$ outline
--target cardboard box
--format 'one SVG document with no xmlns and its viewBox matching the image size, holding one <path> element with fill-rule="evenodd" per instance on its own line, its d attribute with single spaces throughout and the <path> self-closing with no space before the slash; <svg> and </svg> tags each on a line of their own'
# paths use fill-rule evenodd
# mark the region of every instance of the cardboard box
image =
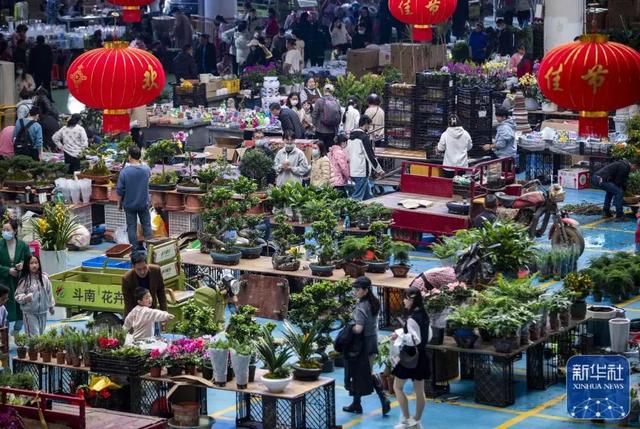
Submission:
<svg viewBox="0 0 640 429">
<path fill-rule="evenodd" d="M 391 49 L 391 64 L 401 72 L 405 83 L 415 83 L 415 74 L 430 69 L 438 69 L 444 66 L 447 60 L 446 49 L 446 45 L 416 44 L 392 44 Z"/>
<path fill-rule="evenodd" d="M 231 162 L 235 161 L 236 155 L 236 149 L 218 147 L 216 146 L 206 146 L 204 149 L 204 153 L 209 155 L 213 155 L 217 159 L 224 156 L 226 152 L 227 161 Z"/>
<path fill-rule="evenodd" d="M 578 121 L 576 120 L 549 119 L 542 122 L 541 126 L 541 130 L 547 127 L 551 128 L 557 131 L 563 131 L 579 133 L 579 128 Z"/>
<path fill-rule="evenodd" d="M 585 169 L 562 169 L 558 171 L 558 183 L 565 188 L 572 189 L 583 189 L 589 187 L 590 177 L 589 170 Z"/>
<path fill-rule="evenodd" d="M 353 73 L 356 77 L 360 77 L 370 72 L 375 71 L 379 66 L 379 49 L 363 48 L 365 49 L 352 49 L 348 51 L 347 58 L 347 72 Z"/>
</svg>

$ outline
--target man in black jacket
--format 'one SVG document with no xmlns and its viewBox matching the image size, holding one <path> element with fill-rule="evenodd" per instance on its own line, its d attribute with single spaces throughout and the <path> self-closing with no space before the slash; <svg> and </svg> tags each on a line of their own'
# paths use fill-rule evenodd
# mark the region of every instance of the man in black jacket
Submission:
<svg viewBox="0 0 640 429">
<path fill-rule="evenodd" d="M 606 218 L 611 217 L 610 209 L 612 200 L 616 210 L 616 220 L 620 221 L 624 220 L 623 200 L 624 195 L 624 191 L 630 172 L 635 170 L 637 166 L 624 159 L 609 164 L 595 172 L 591 180 L 594 186 L 601 187 L 606 193 L 603 208 L 603 216 Z"/>
<path fill-rule="evenodd" d="M 191 45 L 188 44 L 183 47 L 181 52 L 173 59 L 173 70 L 177 83 L 180 83 L 181 79 L 198 79 L 198 73 L 197 66 L 193 54 L 193 50 Z"/>
<path fill-rule="evenodd" d="M 217 61 L 215 45 L 209 41 L 209 34 L 200 34 L 199 39 L 199 43 L 196 54 L 196 62 L 198 67 L 199 73 L 210 73 L 216 75 L 218 74 L 217 69 Z"/>
<path fill-rule="evenodd" d="M 273 102 L 269 107 L 272 116 L 276 117 L 280 120 L 283 134 L 288 130 L 293 131 L 296 139 L 302 139 L 304 136 L 304 132 L 298 115 L 292 110 L 286 107 L 281 106 L 278 102 Z"/>
<path fill-rule="evenodd" d="M 500 56 L 509 56 L 513 54 L 514 50 L 514 35 L 512 31 L 507 26 L 503 19 L 499 19 L 496 21 L 497 31 L 498 47 L 498 51 Z"/>
<path fill-rule="evenodd" d="M 39 34 L 36 39 L 36 45 L 29 51 L 29 70 L 34 78 L 36 88 L 41 86 L 44 88 L 51 94 L 51 79 L 53 63 L 53 55 L 51 47 L 45 43 L 45 37 Z"/>
</svg>

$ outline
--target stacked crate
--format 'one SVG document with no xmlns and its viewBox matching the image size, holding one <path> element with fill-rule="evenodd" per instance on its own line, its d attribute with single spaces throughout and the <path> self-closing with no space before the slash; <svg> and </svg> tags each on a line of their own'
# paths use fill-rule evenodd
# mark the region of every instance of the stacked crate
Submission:
<svg viewBox="0 0 640 429">
<path fill-rule="evenodd" d="M 446 130 L 449 116 L 455 112 L 455 80 L 453 75 L 440 73 L 423 72 L 416 75 L 415 107 L 413 140 L 412 145 L 414 149 L 423 149 L 427 151 L 427 156 L 432 156 L 440 139 L 441 134 Z"/>
<path fill-rule="evenodd" d="M 473 147 L 469 153 L 471 155 L 486 155 L 486 153 L 482 148 L 483 145 L 491 143 L 492 139 L 493 107 L 491 89 L 478 87 L 463 87 L 459 86 L 456 88 L 457 102 L 457 113 L 460 120 L 460 124 L 465 130 L 469 132 L 473 142 Z"/>
<path fill-rule="evenodd" d="M 384 98 L 385 124 L 385 135 L 388 146 L 401 149 L 411 149 L 412 145 L 413 124 L 414 116 L 414 99 L 415 85 L 403 84 L 392 84 L 385 87 Z"/>
</svg>

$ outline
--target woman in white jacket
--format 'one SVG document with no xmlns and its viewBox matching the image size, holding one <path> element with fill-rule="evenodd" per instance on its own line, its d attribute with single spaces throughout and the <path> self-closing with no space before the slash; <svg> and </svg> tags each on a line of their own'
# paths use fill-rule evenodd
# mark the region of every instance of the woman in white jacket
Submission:
<svg viewBox="0 0 640 429">
<path fill-rule="evenodd" d="M 359 111 L 357 107 L 357 100 L 353 97 L 349 97 L 348 101 L 343 117 L 343 130 L 345 134 L 349 135 L 350 132 L 358 127 L 359 121 L 361 116 Z"/>
<path fill-rule="evenodd" d="M 449 127 L 442 133 L 437 147 L 437 151 L 444 154 L 443 166 L 458 167 L 468 167 L 468 156 L 467 152 L 472 148 L 472 140 L 468 132 L 461 126 L 459 126 L 460 121 L 457 115 L 451 115 L 448 123 Z M 455 175 L 453 170 L 444 169 L 444 176 L 451 178 Z"/>
</svg>

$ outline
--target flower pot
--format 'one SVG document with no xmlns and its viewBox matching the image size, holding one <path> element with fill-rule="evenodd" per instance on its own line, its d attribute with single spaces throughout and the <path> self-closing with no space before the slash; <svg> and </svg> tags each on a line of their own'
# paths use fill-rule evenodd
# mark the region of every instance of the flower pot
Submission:
<svg viewBox="0 0 640 429">
<path fill-rule="evenodd" d="M 182 375 L 182 367 L 181 367 L 177 365 L 173 365 L 168 367 L 167 366 L 167 371 L 170 376 L 177 376 Z"/>
<path fill-rule="evenodd" d="M 459 328 L 455 330 L 453 337 L 457 345 L 461 348 L 465 348 L 469 349 L 473 347 L 478 338 L 478 337 L 473 331 L 473 329 L 463 328 Z"/>
<path fill-rule="evenodd" d="M 550 311 L 549 314 L 549 326 L 551 331 L 556 331 L 559 329 L 560 323 L 557 311 Z"/>
<path fill-rule="evenodd" d="M 27 348 L 23 346 L 19 347 L 17 347 L 17 357 L 20 359 L 25 359 L 27 354 Z M 64 363 L 63 361 L 62 363 Z"/>
<path fill-rule="evenodd" d="M 268 378 L 265 376 L 261 376 L 260 380 L 265 386 L 269 392 L 274 393 L 279 393 L 283 392 L 291 381 L 292 380 L 292 376 L 282 379 L 274 379 Z"/>
<path fill-rule="evenodd" d="M 569 309 L 562 310 L 564 311 L 559 312 L 559 316 L 560 322 L 561 327 L 568 327 L 571 319 L 570 313 Z"/>
<path fill-rule="evenodd" d="M 367 272 L 372 273 L 377 273 L 382 274 L 386 272 L 386 271 L 389 267 L 389 262 L 385 261 L 380 262 L 376 261 L 369 261 L 368 264 Z"/>
<path fill-rule="evenodd" d="M 410 266 L 406 265 L 394 264 L 395 265 L 390 265 L 390 269 L 393 274 L 393 277 L 400 278 L 406 278 L 410 270 Z"/>
<path fill-rule="evenodd" d="M 82 361 L 81 357 L 78 356 L 74 356 L 72 359 L 72 366 L 75 367 L 80 367 L 82 363 Z"/>
<path fill-rule="evenodd" d="M 238 265 L 242 256 L 241 252 L 228 253 L 216 252 L 215 251 L 210 253 L 210 255 L 214 263 L 225 265 Z"/>
<path fill-rule="evenodd" d="M 67 258 L 68 257 L 67 250 L 56 251 L 50 250 L 40 250 L 40 255 L 41 265 L 42 271 L 49 275 L 56 274 L 67 270 Z"/>
<path fill-rule="evenodd" d="M 92 366 L 91 365 L 90 353 L 83 353 L 83 366 L 88 367 Z"/>
<path fill-rule="evenodd" d="M 73 363 L 73 356 L 72 354 L 67 352 L 65 357 L 66 363 L 67 365 L 71 366 Z"/>
<path fill-rule="evenodd" d="M 570 311 L 571 319 L 576 320 L 581 320 L 585 319 L 587 312 L 587 306 L 586 301 L 582 300 L 578 300 L 571 304 Z"/>
<path fill-rule="evenodd" d="M 154 366 L 150 368 L 150 377 L 157 378 L 158 378 L 161 376 L 162 370 L 162 366 L 161 366 L 157 365 L 159 366 Z"/>
<path fill-rule="evenodd" d="M 231 354 L 231 362 L 235 375 L 237 387 L 239 389 L 245 389 L 249 381 L 249 369 L 251 357 L 250 355 L 243 355 L 236 353 L 234 349 Z"/>
<path fill-rule="evenodd" d="M 29 360 L 36 361 L 38 360 L 38 353 L 37 349 L 33 349 L 29 348 L 28 350 L 28 354 Z"/>
<path fill-rule="evenodd" d="M 298 271 L 300 268 L 300 261 L 296 259 L 289 255 L 282 255 L 274 254 L 272 257 L 272 265 L 275 270 L 292 272 L 293 271 Z"/>
<path fill-rule="evenodd" d="M 202 377 L 208 380 L 212 380 L 213 378 L 213 369 L 209 361 L 201 366 Z"/>
<path fill-rule="evenodd" d="M 335 369 L 334 360 L 329 358 L 326 358 L 326 359 L 322 361 L 322 365 L 321 372 L 324 373 L 332 373 Z"/>
<path fill-rule="evenodd" d="M 154 184 L 150 183 L 149 186 L 149 190 L 162 191 L 168 191 L 175 190 L 176 186 L 176 184 L 166 183 L 158 183 Z"/>
<path fill-rule="evenodd" d="M 82 173 L 81 173 L 77 175 L 78 179 L 90 179 L 92 182 L 92 184 L 108 184 L 112 177 L 112 175 L 105 175 L 101 176 Z"/>
<path fill-rule="evenodd" d="M 109 191 L 107 187 L 100 185 L 98 185 L 94 183 L 91 188 L 91 195 L 90 197 L 91 201 L 105 201 L 109 200 Z"/>
<path fill-rule="evenodd" d="M 43 351 L 40 353 L 42 361 L 45 363 L 50 363 L 52 358 L 52 353 L 48 351 Z"/>
<path fill-rule="evenodd" d="M 516 336 L 505 338 L 494 338 L 493 343 L 494 348 L 497 353 L 509 353 L 513 350 L 518 348 L 518 340 Z"/>
<path fill-rule="evenodd" d="M 165 195 L 165 209 L 169 211 L 182 211 L 184 208 L 184 195 L 179 193 L 167 192 Z"/>
<path fill-rule="evenodd" d="M 483 342 L 490 343 L 496 337 L 490 332 L 492 331 L 483 328 L 479 328 L 478 330 L 480 337 L 481 338 Z"/>
<path fill-rule="evenodd" d="M 251 363 L 249 366 L 249 376 L 248 381 L 251 383 L 255 381 L 256 364 L 255 363 Z"/>
<path fill-rule="evenodd" d="M 331 277 L 333 273 L 334 267 L 333 265 L 322 265 L 314 263 L 309 263 L 309 267 L 312 273 L 312 275 L 320 277 Z"/>
<path fill-rule="evenodd" d="M 257 246 L 237 246 L 236 248 L 241 254 L 241 259 L 258 259 L 262 253 L 263 245 L 259 245 Z"/>
<path fill-rule="evenodd" d="M 259 202 L 259 203 L 251 207 L 246 213 L 246 214 L 251 215 L 259 215 L 264 213 L 264 206 L 262 202 Z"/>
<path fill-rule="evenodd" d="M 202 194 L 202 190 L 200 186 L 186 186 L 178 184 L 176 187 L 177 192 L 179 192 L 185 194 Z"/>
<path fill-rule="evenodd" d="M 226 385 L 227 379 L 228 360 L 229 350 L 227 349 L 210 349 L 209 353 L 214 375 L 214 380 L 215 384 L 222 387 Z"/>
<path fill-rule="evenodd" d="M 165 203 L 165 193 L 163 192 L 154 191 L 150 191 L 151 199 L 151 205 L 154 207 L 164 207 Z"/>
<path fill-rule="evenodd" d="M 185 374 L 195 376 L 196 374 L 196 365 L 192 365 L 186 365 L 185 368 Z"/>
<path fill-rule="evenodd" d="M 360 261 L 350 262 L 344 262 L 343 268 L 345 275 L 350 277 L 354 279 L 359 277 L 365 275 L 369 264 Z"/>
<path fill-rule="evenodd" d="M 184 197 L 184 203 L 185 207 L 183 211 L 195 213 L 198 213 L 202 211 L 201 194 L 186 194 Z"/>
<path fill-rule="evenodd" d="M 200 403 L 196 402 L 183 402 L 181 403 L 172 403 L 171 406 L 173 413 L 173 421 L 181 427 L 192 427 L 197 426 L 200 419 Z"/>
<path fill-rule="evenodd" d="M 322 368 L 304 368 L 294 364 L 293 367 L 293 379 L 301 381 L 316 381 L 322 373 Z"/>
<path fill-rule="evenodd" d="M 627 351 L 627 347 L 629 339 L 630 325 L 630 320 L 625 318 L 614 318 L 609 320 L 608 324 L 611 341 L 611 351 L 614 353 L 624 353 Z"/>
<path fill-rule="evenodd" d="M 525 97 L 525 109 L 529 111 L 534 110 L 539 110 L 540 106 L 537 101 L 533 98 L 531 98 L 527 97 L 526 99 Z"/>
</svg>

